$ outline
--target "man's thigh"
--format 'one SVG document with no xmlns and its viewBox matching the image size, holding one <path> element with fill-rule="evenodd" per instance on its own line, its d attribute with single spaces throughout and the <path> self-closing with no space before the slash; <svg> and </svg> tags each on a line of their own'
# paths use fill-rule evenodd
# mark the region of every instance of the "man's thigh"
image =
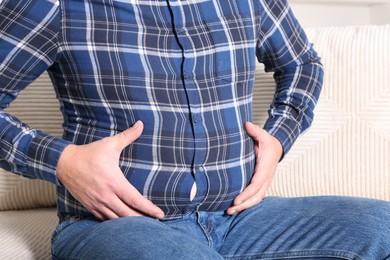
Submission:
<svg viewBox="0 0 390 260">
<path fill-rule="evenodd" d="M 130 217 L 102 222 L 95 220 L 78 220 L 71 223 L 64 223 L 65 227 L 60 227 L 61 231 L 53 237 L 53 259 L 144 259 L 223 259 L 220 255 L 205 244 L 198 241 L 185 233 L 177 231 L 152 218 L 142 217 Z"/>
<path fill-rule="evenodd" d="M 320 259 L 385 259 L 390 256 L 390 203 L 383 201 L 345 197 L 322 197 L 288 198 L 268 197 L 258 205 L 237 215 L 232 224 L 218 253 L 229 259 L 308 259 L 313 258 Z"/>
</svg>

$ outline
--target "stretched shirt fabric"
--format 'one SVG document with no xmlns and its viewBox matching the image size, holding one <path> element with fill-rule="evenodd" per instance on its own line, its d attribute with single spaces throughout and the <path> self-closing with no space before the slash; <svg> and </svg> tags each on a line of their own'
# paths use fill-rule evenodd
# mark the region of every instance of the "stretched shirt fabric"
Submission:
<svg viewBox="0 0 390 260">
<path fill-rule="evenodd" d="M 142 120 L 145 126 L 142 136 L 121 153 L 120 166 L 128 181 L 165 212 L 167 219 L 177 218 L 197 210 L 220 211 L 230 206 L 233 200 L 249 183 L 255 167 L 254 143 L 244 130 L 244 122 L 252 120 L 252 96 L 256 59 L 265 64 L 266 70 L 274 72 L 277 88 L 264 129 L 281 141 L 285 155 L 299 134 L 309 126 L 313 117 L 313 110 L 322 86 L 323 69 L 318 57 L 292 13 L 286 0 L 100 0 L 25 0 L 21 1 L 3 0 L 0 5 L 0 164 L 3 168 L 30 178 L 45 179 L 58 185 L 58 209 L 60 216 L 78 215 L 85 216 L 91 215 L 56 179 L 56 166 L 62 151 L 69 143 L 86 144 L 118 133 L 133 125 L 138 120 Z M 26 125 L 4 110 L 24 88 L 45 71 L 49 71 L 64 117 L 64 138 L 55 137 Z M 191 200 L 190 193 L 195 182 L 197 189 L 195 197 Z"/>
</svg>

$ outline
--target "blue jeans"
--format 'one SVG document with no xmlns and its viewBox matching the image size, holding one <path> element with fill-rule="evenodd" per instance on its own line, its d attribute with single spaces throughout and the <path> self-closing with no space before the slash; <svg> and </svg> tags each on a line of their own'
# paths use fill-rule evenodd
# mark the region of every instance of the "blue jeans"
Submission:
<svg viewBox="0 0 390 260">
<path fill-rule="evenodd" d="M 195 259 L 228 259 L 232 260 L 253 259 L 390 259 L 390 202 L 344 197 L 316 197 L 292 198 L 268 197 L 258 205 L 234 216 L 227 215 L 223 212 L 197 212 L 176 220 L 160 221 L 146 217 L 130 217 L 102 222 L 95 219 L 69 219 L 61 223 L 53 234 L 52 243 L 53 259 Z"/>
</svg>

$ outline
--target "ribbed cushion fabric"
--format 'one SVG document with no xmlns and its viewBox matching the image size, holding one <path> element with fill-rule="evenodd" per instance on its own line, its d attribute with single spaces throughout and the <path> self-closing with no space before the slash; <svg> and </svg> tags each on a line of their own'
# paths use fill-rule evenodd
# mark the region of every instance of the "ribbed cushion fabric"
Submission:
<svg viewBox="0 0 390 260">
<path fill-rule="evenodd" d="M 28 209 L 44 207 L 48 207 L 55 206 L 55 187 L 51 184 L 44 181 L 36 180 L 29 180 L 1 170 L 0 173 L 0 211 L 7 210 L 13 210 Z"/>
<path fill-rule="evenodd" d="M 325 80 L 322 94 L 315 112 L 315 118 L 312 126 L 296 143 L 290 152 L 279 165 L 273 185 L 269 191 L 269 195 L 290 196 L 336 195 L 367 197 L 390 200 L 390 47 L 390 24 L 380 26 L 338 27 L 312 29 L 307 31 L 309 37 L 322 58 L 325 69 Z M 264 112 L 271 100 L 274 87 L 271 75 L 263 72 L 259 66 L 256 80 L 254 113 L 255 121 L 262 124 L 267 116 Z"/>
<path fill-rule="evenodd" d="M 47 209 L 40 209 L 17 211 L 6 211 L 0 212 L 0 259 L 8 260 L 27 260 L 31 259 L 40 260 L 46 260 L 51 259 L 50 241 L 52 233 L 58 223 L 58 219 L 55 212 L 55 208 L 51 208 Z"/>
<path fill-rule="evenodd" d="M 6 111 L 16 116 L 24 122 L 28 123 L 32 127 L 43 130 L 56 136 L 62 136 L 62 117 L 59 108 L 59 104 L 56 99 L 54 90 L 47 74 L 44 74 L 22 92 Z M 37 180 L 30 180 L 0 169 L 0 210 L 27 209 L 33 208 L 55 206 L 55 186 L 45 181 Z"/>
</svg>

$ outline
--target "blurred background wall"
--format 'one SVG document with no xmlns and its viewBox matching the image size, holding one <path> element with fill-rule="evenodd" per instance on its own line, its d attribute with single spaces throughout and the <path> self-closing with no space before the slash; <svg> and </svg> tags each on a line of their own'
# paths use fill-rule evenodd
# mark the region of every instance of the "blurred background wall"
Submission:
<svg viewBox="0 0 390 260">
<path fill-rule="evenodd" d="M 334 26 L 356 25 L 379 24 L 390 24 L 390 0 L 289 0 L 293 10 L 302 25 L 306 28 L 311 27 Z"/>
</svg>

